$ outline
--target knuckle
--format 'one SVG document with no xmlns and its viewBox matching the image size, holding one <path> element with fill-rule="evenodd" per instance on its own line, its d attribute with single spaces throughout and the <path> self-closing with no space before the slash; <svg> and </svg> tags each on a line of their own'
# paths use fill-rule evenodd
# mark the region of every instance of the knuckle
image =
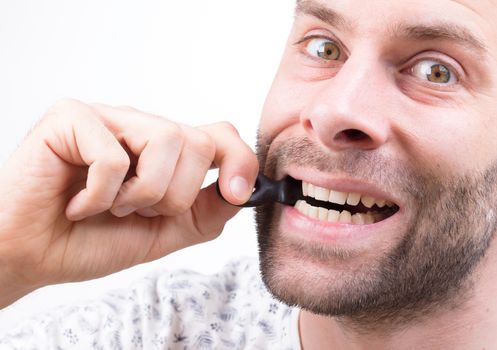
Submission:
<svg viewBox="0 0 497 350">
<path fill-rule="evenodd" d="M 57 118 L 58 118 L 59 114 L 60 114 L 56 107 L 57 106 L 51 106 L 46 110 L 41 119 L 42 121 L 46 122 L 51 121 Z"/>
<path fill-rule="evenodd" d="M 116 162 L 119 162 L 121 157 L 122 159 L 125 155 L 122 153 L 126 153 L 122 147 L 119 142 L 109 129 L 106 128 L 100 120 L 96 119 L 85 122 L 86 126 L 84 137 L 91 138 L 100 144 L 102 151 L 98 153 L 98 157 L 104 161 L 106 165 L 112 165 Z"/>
<path fill-rule="evenodd" d="M 137 191 L 139 198 L 136 199 L 140 202 L 139 204 L 140 206 L 147 205 L 152 205 L 159 202 L 162 198 L 163 195 L 151 184 L 147 183 L 143 183 Z"/>
<path fill-rule="evenodd" d="M 80 113 L 89 107 L 86 104 L 78 100 L 71 98 L 62 98 L 49 107 L 43 116 L 42 120 L 47 121 L 54 121 L 73 120 L 85 116 L 90 115 L 87 113 Z"/>
<path fill-rule="evenodd" d="M 75 100 L 68 98 L 64 98 L 57 101 L 48 108 L 43 117 L 44 120 L 51 120 L 59 118 L 68 110 L 66 109 L 70 109 L 76 102 Z"/>
<path fill-rule="evenodd" d="M 184 139 L 184 133 L 180 126 L 178 124 L 171 122 L 167 122 L 165 123 L 160 123 L 164 125 L 160 125 L 162 126 L 158 129 L 159 136 L 160 135 L 166 139 L 167 139 L 168 143 L 178 144 L 180 147 L 183 143 Z"/>
<path fill-rule="evenodd" d="M 129 156 L 123 149 L 122 152 L 120 152 L 115 156 L 110 157 L 107 162 L 107 165 L 112 172 L 127 172 L 131 164 L 131 161 Z"/>
<path fill-rule="evenodd" d="M 209 134 L 201 130 L 197 130 L 195 134 L 192 138 L 193 147 L 194 147 L 196 151 L 206 158 L 210 159 L 214 158 L 215 150 L 216 152 L 216 147 L 215 142 Z"/>
<path fill-rule="evenodd" d="M 69 98 L 64 98 L 57 101 L 50 107 L 49 108 L 47 112 L 51 114 L 60 114 L 61 112 L 65 112 L 69 110 L 71 110 L 75 108 L 80 108 L 83 104 L 83 103 L 75 99 Z"/>
<path fill-rule="evenodd" d="M 60 109 L 60 108 L 64 109 L 68 107 L 72 107 L 76 105 L 79 105 L 84 104 L 80 101 L 72 98 L 65 97 L 65 98 L 60 99 L 54 103 L 52 107 L 55 108 Z"/>
<path fill-rule="evenodd" d="M 139 110 L 131 106 L 125 105 L 120 106 L 116 107 L 116 108 L 124 111 L 135 112 L 140 112 Z"/>
<path fill-rule="evenodd" d="M 223 121 L 219 123 L 220 128 L 221 128 L 227 132 L 234 134 L 238 136 L 239 134 L 239 133 L 235 126 L 231 123 L 227 121 Z"/>
</svg>

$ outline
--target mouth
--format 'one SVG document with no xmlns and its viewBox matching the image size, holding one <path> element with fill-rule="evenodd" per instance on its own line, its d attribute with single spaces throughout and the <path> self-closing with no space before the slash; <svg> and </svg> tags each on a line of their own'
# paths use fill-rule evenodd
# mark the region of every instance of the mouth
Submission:
<svg viewBox="0 0 497 350">
<path fill-rule="evenodd" d="M 356 192 L 344 192 L 329 188 L 320 187 L 311 183 L 301 180 L 301 184 L 303 197 L 297 201 L 294 206 L 296 210 L 305 216 L 315 220 L 326 222 L 357 225 L 365 225 L 378 223 L 390 217 L 399 211 L 399 206 L 393 202 L 383 198 L 376 198 L 370 195 Z"/>
</svg>

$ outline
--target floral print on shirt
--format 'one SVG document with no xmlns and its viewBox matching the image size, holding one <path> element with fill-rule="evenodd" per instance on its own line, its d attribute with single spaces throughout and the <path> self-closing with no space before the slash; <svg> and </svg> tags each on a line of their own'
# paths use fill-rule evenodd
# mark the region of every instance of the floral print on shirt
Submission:
<svg viewBox="0 0 497 350">
<path fill-rule="evenodd" d="M 227 264 L 218 274 L 204 275 L 189 270 L 158 272 L 136 283 L 128 290 L 112 292 L 99 300 L 80 305 L 58 308 L 46 315 L 28 321 L 16 329 L 0 332 L 0 349 L 179 349 L 183 350 L 212 349 L 263 349 L 296 350 L 300 349 L 298 336 L 297 317 L 298 310 L 282 303 L 272 297 L 261 280 L 257 260 L 248 258 Z"/>
</svg>

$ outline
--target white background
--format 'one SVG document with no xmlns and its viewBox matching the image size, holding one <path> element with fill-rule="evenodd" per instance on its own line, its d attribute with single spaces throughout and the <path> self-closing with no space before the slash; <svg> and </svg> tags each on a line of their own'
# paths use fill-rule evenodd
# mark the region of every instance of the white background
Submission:
<svg viewBox="0 0 497 350">
<path fill-rule="evenodd" d="M 5 161 L 47 108 L 62 97 L 71 97 L 90 102 L 101 102 L 114 105 L 128 105 L 194 126 L 229 119 L 238 129 L 243 139 L 253 147 L 260 114 L 265 97 L 277 68 L 292 21 L 294 0 L 204 0 L 122 1 L 17 0 L 0 2 L 0 164 Z M 153 269 L 164 267 L 185 267 L 208 273 L 215 271 L 227 261 L 238 256 L 257 256 L 257 249 L 252 212 L 246 209 L 227 225 L 224 234 L 215 241 L 186 249 L 152 263 L 138 266 L 102 279 L 81 283 L 47 287 L 35 292 L 0 312 L 0 329 L 13 326 L 21 320 L 57 305 L 95 297 L 112 288 L 121 288 Z M 208 180 L 215 181 L 216 173 L 209 175 Z"/>
</svg>

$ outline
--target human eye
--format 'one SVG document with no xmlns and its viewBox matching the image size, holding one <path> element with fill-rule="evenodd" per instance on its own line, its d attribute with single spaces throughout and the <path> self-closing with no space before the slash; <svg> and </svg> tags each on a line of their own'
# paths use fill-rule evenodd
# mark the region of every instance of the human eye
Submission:
<svg viewBox="0 0 497 350">
<path fill-rule="evenodd" d="M 458 75 L 456 71 L 449 65 L 445 64 L 433 59 L 422 59 L 412 66 L 411 72 L 414 76 L 418 78 L 435 84 L 442 85 L 452 85 L 458 83 Z"/>
<path fill-rule="evenodd" d="M 305 52 L 313 58 L 317 59 L 321 59 L 327 61 L 335 61 L 340 59 L 341 55 L 341 51 L 339 45 L 334 41 L 324 37 L 315 37 L 306 38 L 304 39 L 305 45 L 304 44 Z"/>
</svg>

